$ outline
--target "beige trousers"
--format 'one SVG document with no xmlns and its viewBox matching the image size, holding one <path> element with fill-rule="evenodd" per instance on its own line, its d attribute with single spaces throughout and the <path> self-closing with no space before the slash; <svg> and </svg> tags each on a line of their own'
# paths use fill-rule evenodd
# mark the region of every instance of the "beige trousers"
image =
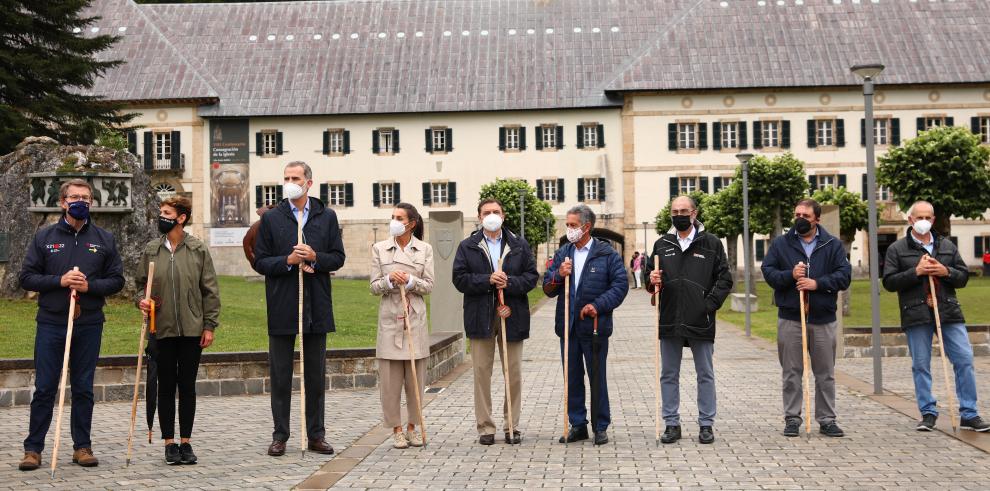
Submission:
<svg viewBox="0 0 990 491">
<path fill-rule="evenodd" d="M 420 426 L 420 415 L 416 403 L 416 391 L 419 390 L 420 400 L 423 400 L 428 357 L 416 361 L 418 384 L 414 384 L 409 360 L 396 360 L 378 359 L 379 383 L 381 400 L 384 416 L 384 424 L 386 428 L 402 427 L 401 394 L 405 388 L 408 423 Z"/>
<path fill-rule="evenodd" d="M 497 319 L 493 325 L 498 327 L 494 328 L 495 336 L 489 339 L 470 339 L 474 378 L 474 401 L 478 435 L 484 435 L 495 434 L 496 428 L 492 415 L 491 381 L 495 359 L 496 348 L 502 359 L 506 356 L 502 349 L 500 330 L 500 323 Z M 522 386 L 521 373 L 521 361 L 523 349 L 523 341 L 507 342 L 508 356 L 508 371 L 511 388 L 513 428 L 518 431 L 520 418 Z M 507 403 L 503 398 L 503 432 L 509 432 L 508 424 Z M 502 372 L 501 359 L 498 362 L 498 371 Z"/>
</svg>

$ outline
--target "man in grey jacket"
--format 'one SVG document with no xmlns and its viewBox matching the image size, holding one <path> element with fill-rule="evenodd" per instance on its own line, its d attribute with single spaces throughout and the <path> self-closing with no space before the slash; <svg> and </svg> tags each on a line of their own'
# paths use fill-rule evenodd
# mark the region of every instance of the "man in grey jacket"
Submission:
<svg viewBox="0 0 990 491">
<path fill-rule="evenodd" d="M 954 243 L 930 231 L 935 219 L 934 207 L 926 201 L 918 201 L 911 206 L 908 220 L 911 226 L 905 237 L 897 241 L 887 249 L 884 266 L 883 285 L 889 291 L 898 293 L 902 327 L 908 339 L 917 402 L 922 419 L 915 428 L 919 431 L 933 431 L 938 414 L 936 402 L 931 390 L 932 381 L 930 365 L 935 324 L 929 278 L 934 276 L 935 294 L 939 311 L 945 351 L 954 368 L 956 390 L 959 402 L 961 428 L 981 432 L 990 431 L 990 424 L 982 420 L 977 411 L 977 399 L 975 373 L 973 365 L 973 351 L 969 341 L 964 317 L 956 295 L 956 289 L 965 287 L 968 281 L 968 270 Z"/>
</svg>

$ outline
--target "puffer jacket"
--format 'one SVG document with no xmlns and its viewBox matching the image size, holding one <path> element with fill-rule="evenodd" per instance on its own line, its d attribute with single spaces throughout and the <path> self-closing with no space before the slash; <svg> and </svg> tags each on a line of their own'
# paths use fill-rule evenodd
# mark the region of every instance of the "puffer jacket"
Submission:
<svg viewBox="0 0 990 491">
<path fill-rule="evenodd" d="M 142 253 L 140 270 L 136 276 L 136 286 L 143 299 L 146 284 L 149 262 L 155 262 L 155 269 L 151 293 L 155 301 L 156 338 L 200 336 L 203 330 L 215 330 L 219 322 L 220 302 L 218 282 L 208 247 L 199 239 L 187 233 L 181 243 L 171 251 L 165 245 L 164 236 L 149 242 Z"/>
<path fill-rule="evenodd" d="M 933 325 L 935 321 L 933 311 L 927 304 L 927 294 L 930 288 L 927 276 L 918 277 L 914 271 L 923 256 L 928 255 L 927 251 L 911 237 L 910 229 L 905 237 L 898 240 L 887 249 L 884 265 L 883 285 L 888 291 L 897 292 L 898 296 L 901 324 L 902 328 L 923 325 Z M 955 244 L 932 232 L 934 246 L 931 256 L 946 267 L 949 273 L 947 277 L 935 278 L 940 320 L 943 324 L 965 323 L 965 319 L 956 294 L 956 289 L 965 287 L 968 282 L 968 269 Z"/>
<path fill-rule="evenodd" d="M 695 220 L 695 236 L 686 250 L 682 251 L 674 228 L 655 242 L 652 253 L 647 258 L 647 271 L 654 271 L 654 257 L 659 257 L 661 276 L 661 308 L 659 330 L 659 338 L 714 340 L 716 331 L 715 312 L 720 308 L 731 291 L 733 283 L 724 248 L 720 240 L 704 230 L 704 225 Z M 653 285 L 648 282 L 647 291 L 654 292 Z"/>
<path fill-rule="evenodd" d="M 593 240 L 592 244 L 581 275 L 581 283 L 575 287 L 572 274 L 570 283 L 569 326 L 570 334 L 589 339 L 593 336 L 593 318 L 587 317 L 583 320 L 578 317 L 584 306 L 590 304 L 594 306 L 598 314 L 599 336 L 610 337 L 613 331 L 612 311 L 620 306 L 628 292 L 628 275 L 622 259 L 614 248 L 603 240 Z M 558 337 L 563 337 L 564 321 L 564 312 L 563 279 L 557 272 L 566 257 L 574 263 L 575 244 L 567 243 L 555 253 L 551 266 L 545 274 L 543 282 L 544 286 L 551 284 L 560 285 L 547 296 L 557 298 L 555 326 L 555 331 Z"/>
</svg>

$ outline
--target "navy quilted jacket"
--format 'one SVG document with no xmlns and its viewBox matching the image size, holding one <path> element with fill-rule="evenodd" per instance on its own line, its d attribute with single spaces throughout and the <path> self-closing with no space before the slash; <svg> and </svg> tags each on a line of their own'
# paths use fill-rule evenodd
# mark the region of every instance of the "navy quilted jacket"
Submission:
<svg viewBox="0 0 990 491">
<path fill-rule="evenodd" d="M 570 325 L 570 334 L 589 339 L 593 333 L 593 322 L 591 318 L 579 319 L 578 314 L 585 305 L 592 304 L 598 312 L 599 318 L 598 328 L 600 336 L 609 337 L 613 332 L 612 311 L 621 304 L 628 292 L 628 282 L 626 269 L 620 256 L 609 243 L 599 240 L 594 240 L 581 276 L 581 281 L 576 290 L 571 280 Z M 557 251 L 550 267 L 544 276 L 544 284 L 555 283 L 562 285 L 548 296 L 557 297 L 555 331 L 559 337 L 563 337 L 564 315 L 564 297 L 560 294 L 563 290 L 563 278 L 556 273 L 566 257 L 570 257 L 573 264 L 575 245 L 567 244 Z"/>
</svg>

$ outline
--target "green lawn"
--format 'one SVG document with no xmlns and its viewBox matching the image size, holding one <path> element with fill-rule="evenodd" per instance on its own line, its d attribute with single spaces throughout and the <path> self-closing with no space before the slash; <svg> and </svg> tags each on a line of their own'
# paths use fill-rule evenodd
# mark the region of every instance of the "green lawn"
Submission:
<svg viewBox="0 0 990 491">
<path fill-rule="evenodd" d="M 972 324 L 990 324 L 990 288 L 990 278 L 980 277 L 971 277 L 966 288 L 956 291 L 968 322 Z M 756 285 L 760 311 L 751 313 L 752 334 L 771 340 L 776 341 L 776 331 L 777 309 L 769 303 L 773 293 L 765 282 L 757 280 Z M 844 326 L 849 327 L 871 326 L 871 313 L 869 283 L 865 280 L 852 281 L 851 291 L 851 316 L 844 318 Z M 889 293 L 881 287 L 880 295 L 881 305 L 881 326 L 900 326 L 899 313 L 896 293 Z M 719 318 L 744 328 L 745 313 L 730 312 L 728 299 L 718 314 Z"/>
<path fill-rule="evenodd" d="M 260 281 L 247 281 L 243 278 L 223 276 L 219 278 L 222 304 L 220 323 L 214 344 L 209 350 L 215 352 L 251 351 L 267 350 L 268 343 L 264 283 Z M 338 330 L 328 338 L 330 347 L 374 347 L 376 340 L 378 298 L 369 294 L 367 280 L 334 279 L 332 283 L 334 312 Z M 3 320 L 0 324 L 0 337 L 6 341 L 0 344 L 0 358 L 32 358 L 37 307 L 35 301 L 0 299 L 0 309 L 3 313 Z M 107 320 L 105 325 L 101 350 L 102 355 L 132 354 L 137 351 L 137 335 L 141 327 L 141 315 L 132 303 L 117 299 L 110 301 L 105 309 Z M 538 287 L 529 294 L 530 306 L 545 296 Z"/>
</svg>

